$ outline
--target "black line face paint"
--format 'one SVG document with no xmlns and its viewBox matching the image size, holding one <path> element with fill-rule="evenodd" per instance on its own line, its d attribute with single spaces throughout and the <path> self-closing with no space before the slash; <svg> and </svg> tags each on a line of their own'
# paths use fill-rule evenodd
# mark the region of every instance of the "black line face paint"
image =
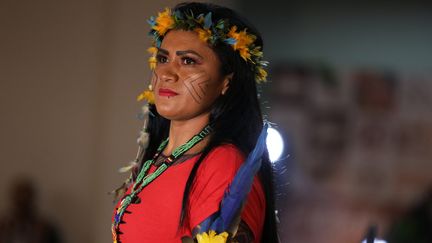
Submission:
<svg viewBox="0 0 432 243">
<path fill-rule="evenodd" d="M 186 78 L 183 83 L 195 101 L 196 103 L 201 104 L 203 98 L 205 97 L 206 93 L 206 89 L 210 81 L 209 77 L 208 76 L 205 72 L 203 72 L 199 73 L 193 74 Z"/>
</svg>

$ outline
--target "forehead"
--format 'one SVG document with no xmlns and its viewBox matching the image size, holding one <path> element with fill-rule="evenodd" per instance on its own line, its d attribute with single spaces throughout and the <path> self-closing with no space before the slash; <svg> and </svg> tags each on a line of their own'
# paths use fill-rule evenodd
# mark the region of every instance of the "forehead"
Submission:
<svg viewBox="0 0 432 243">
<path fill-rule="evenodd" d="M 176 51 L 193 50 L 197 52 L 201 55 L 205 55 L 209 57 L 216 57 L 216 54 L 210 46 L 209 44 L 199 39 L 199 37 L 197 33 L 193 31 L 177 30 L 172 30 L 167 33 L 162 42 L 161 48 L 168 50 L 169 52 Z"/>
</svg>

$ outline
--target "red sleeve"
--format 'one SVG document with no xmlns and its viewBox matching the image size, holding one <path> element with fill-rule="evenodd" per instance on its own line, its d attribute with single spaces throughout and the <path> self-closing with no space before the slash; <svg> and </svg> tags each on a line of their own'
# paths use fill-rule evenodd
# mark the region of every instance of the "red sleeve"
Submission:
<svg viewBox="0 0 432 243">
<path fill-rule="evenodd" d="M 202 163 L 197 172 L 196 178 L 190 193 L 189 222 L 190 229 L 192 229 L 212 214 L 219 210 L 220 203 L 229 185 L 232 181 L 237 171 L 245 159 L 240 151 L 233 145 L 223 145 L 212 151 Z M 251 229 L 255 236 L 255 238 L 260 237 L 264 218 L 265 206 L 265 201 L 260 180 L 255 177 L 253 186 L 249 195 L 244 209 L 242 213 L 242 218 Z"/>
</svg>

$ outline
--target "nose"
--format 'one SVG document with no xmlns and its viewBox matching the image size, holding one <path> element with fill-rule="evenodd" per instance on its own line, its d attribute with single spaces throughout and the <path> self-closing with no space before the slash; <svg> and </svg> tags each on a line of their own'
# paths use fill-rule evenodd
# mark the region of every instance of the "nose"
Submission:
<svg viewBox="0 0 432 243">
<path fill-rule="evenodd" d="M 159 76 L 161 81 L 164 82 L 177 82 L 179 78 L 176 65 L 175 63 L 165 63 L 162 65 L 160 65 L 159 72 Z"/>
</svg>

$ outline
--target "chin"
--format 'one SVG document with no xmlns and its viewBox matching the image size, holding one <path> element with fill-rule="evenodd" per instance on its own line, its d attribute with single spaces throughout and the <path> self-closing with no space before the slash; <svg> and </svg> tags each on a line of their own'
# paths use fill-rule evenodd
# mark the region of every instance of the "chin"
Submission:
<svg viewBox="0 0 432 243">
<path fill-rule="evenodd" d="M 175 106 L 171 105 L 163 104 L 156 102 L 155 107 L 156 105 L 156 109 L 159 115 L 165 118 L 170 120 L 176 117 L 178 110 Z"/>
<path fill-rule="evenodd" d="M 164 109 L 163 109 L 156 107 L 156 109 L 159 115 L 167 119 L 171 120 L 171 118 L 172 118 L 174 114 L 171 114 L 173 113 L 168 110 Z"/>
</svg>

